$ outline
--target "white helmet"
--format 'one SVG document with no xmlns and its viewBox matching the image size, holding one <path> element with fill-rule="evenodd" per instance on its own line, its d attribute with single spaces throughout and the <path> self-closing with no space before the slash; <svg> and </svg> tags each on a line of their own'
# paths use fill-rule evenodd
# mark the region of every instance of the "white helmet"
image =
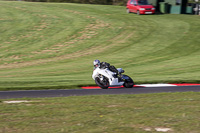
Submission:
<svg viewBox="0 0 200 133">
<path fill-rule="evenodd" d="M 98 60 L 94 60 L 93 64 L 95 68 L 96 67 L 99 67 L 100 65 L 100 61 Z"/>
</svg>

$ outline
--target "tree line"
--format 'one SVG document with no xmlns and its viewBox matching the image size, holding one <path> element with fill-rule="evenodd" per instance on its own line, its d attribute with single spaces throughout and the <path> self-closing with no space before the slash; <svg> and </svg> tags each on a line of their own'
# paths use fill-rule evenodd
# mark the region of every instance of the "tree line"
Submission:
<svg viewBox="0 0 200 133">
<path fill-rule="evenodd" d="M 128 0 L 26 0 L 24 1 L 35 2 L 57 2 L 70 3 L 74 3 L 89 4 L 94 4 L 109 5 L 126 5 L 127 1 Z"/>
</svg>

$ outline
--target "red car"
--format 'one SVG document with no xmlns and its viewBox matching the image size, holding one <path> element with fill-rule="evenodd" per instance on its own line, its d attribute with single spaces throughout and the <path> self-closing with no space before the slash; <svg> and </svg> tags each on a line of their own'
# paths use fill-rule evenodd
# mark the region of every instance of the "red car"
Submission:
<svg viewBox="0 0 200 133">
<path fill-rule="evenodd" d="M 149 2 L 146 0 L 128 0 L 127 5 L 127 13 L 134 12 L 132 13 L 137 13 L 138 15 L 143 14 L 154 14 L 155 12 L 155 7 L 147 3 Z"/>
</svg>

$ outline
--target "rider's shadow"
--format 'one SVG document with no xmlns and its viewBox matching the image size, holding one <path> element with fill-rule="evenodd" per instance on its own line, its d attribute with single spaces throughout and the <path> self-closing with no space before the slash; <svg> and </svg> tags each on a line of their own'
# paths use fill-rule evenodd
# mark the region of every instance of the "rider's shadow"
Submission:
<svg viewBox="0 0 200 133">
<path fill-rule="evenodd" d="M 134 85 L 133 88 L 126 88 L 123 86 L 111 87 L 107 88 L 110 89 L 130 89 L 139 88 L 143 88 L 145 86 L 142 86 Z"/>
</svg>

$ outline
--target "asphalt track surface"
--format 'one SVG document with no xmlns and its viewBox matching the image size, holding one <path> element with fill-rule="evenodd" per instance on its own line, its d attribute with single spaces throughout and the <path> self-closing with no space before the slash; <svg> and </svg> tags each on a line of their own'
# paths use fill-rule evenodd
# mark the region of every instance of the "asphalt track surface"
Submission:
<svg viewBox="0 0 200 133">
<path fill-rule="evenodd" d="M 74 96 L 93 95 L 102 95 L 121 94 L 134 94 L 153 93 L 161 93 L 165 92 L 169 93 L 176 92 L 189 92 L 187 91 L 196 92 L 200 92 L 200 86 L 172 86 L 168 87 L 141 87 L 125 88 L 121 88 L 103 89 L 77 89 L 59 90 L 37 90 L 11 91 L 0 91 L 0 99 L 20 98 L 36 98 L 55 97 L 63 97 Z"/>
</svg>

